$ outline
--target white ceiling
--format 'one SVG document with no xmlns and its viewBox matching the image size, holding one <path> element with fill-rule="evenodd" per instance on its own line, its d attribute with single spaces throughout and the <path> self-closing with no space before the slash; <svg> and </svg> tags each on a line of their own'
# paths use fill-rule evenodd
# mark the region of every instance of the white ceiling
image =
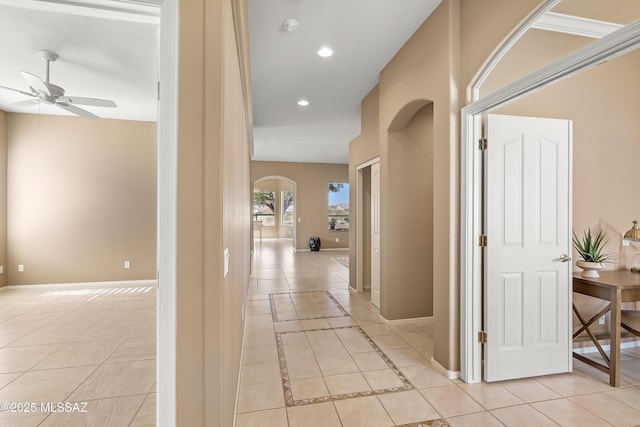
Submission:
<svg viewBox="0 0 640 427">
<path fill-rule="evenodd" d="M 381 70 L 442 0 L 303 0 L 248 0 L 252 68 L 255 160 L 342 163 L 348 163 L 348 143 L 360 133 L 360 102 L 375 85 Z M 281 25 L 288 17 L 297 20 L 299 25 L 295 31 L 287 32 Z M 323 46 L 330 46 L 335 54 L 329 58 L 318 57 L 317 50 Z M 302 98 L 309 100 L 309 107 L 299 107 L 296 102 Z"/>
<path fill-rule="evenodd" d="M 348 163 L 348 142 L 360 133 L 360 101 L 376 84 L 379 72 L 438 4 L 442 0 L 402 0 L 401 6 L 393 0 L 249 0 L 252 76 L 253 80 L 255 159 L 306 162 Z M 51 82 L 64 88 L 68 96 L 94 97 L 114 100 L 119 108 L 82 107 L 102 117 L 135 120 L 156 120 L 156 93 L 159 28 L 157 11 L 140 3 L 159 3 L 155 0 L 124 1 L 120 0 L 0 0 L 0 85 L 29 91 L 19 71 L 25 71 L 45 78 L 45 64 L 36 53 L 40 50 L 51 50 L 61 57 L 51 65 Z M 22 94 L 0 89 L 0 108 L 6 111 L 49 114 L 70 114 L 65 111 L 47 104 L 18 108 L 10 104 L 26 99 Z M 290 34 L 281 27 L 286 18 L 295 18 L 299 23 L 298 29 Z M 335 52 L 333 57 L 324 60 L 315 53 L 323 45 L 331 46 Z M 310 105 L 303 109 L 295 103 L 301 98 L 309 99 Z"/>
<path fill-rule="evenodd" d="M 28 87 L 19 71 L 26 71 L 45 79 L 45 63 L 36 53 L 40 50 L 51 50 L 61 57 L 51 65 L 50 81 L 66 90 L 66 95 L 73 96 L 109 99 L 116 101 L 118 108 L 92 107 L 82 107 L 104 118 L 155 121 L 157 108 L 157 72 L 159 33 L 159 9 L 139 6 L 124 12 L 119 2 L 107 2 L 103 0 L 85 0 L 85 3 L 93 3 L 91 8 L 70 6 L 71 2 L 31 0 L 0 0 L 0 85 L 28 91 Z M 0 109 L 11 112 L 16 112 L 70 115 L 66 111 L 51 105 L 43 104 L 17 109 L 10 104 L 29 98 L 18 93 L 0 89 Z M 118 7 L 103 6 L 111 3 Z"/>
<path fill-rule="evenodd" d="M 348 143 L 360 133 L 360 102 L 375 85 L 380 71 L 442 0 L 248 0 L 252 67 L 255 160 L 348 163 Z M 155 6 L 162 0 L 0 0 L 0 85 L 28 90 L 19 70 L 33 73 L 44 79 L 45 64 L 36 53 L 40 50 L 51 50 L 61 56 L 51 67 L 51 82 L 66 89 L 66 95 L 113 99 L 119 108 L 85 107 L 90 111 L 104 118 L 155 121 L 157 108 L 156 92 L 159 33 L 159 8 Z M 49 114 L 70 114 L 49 104 L 18 109 L 10 104 L 26 99 L 24 95 L 0 89 L 0 110 Z M 293 32 L 284 31 L 282 24 L 288 18 L 296 19 L 300 26 Z M 323 46 L 329 46 L 335 51 L 331 58 L 320 58 L 316 52 Z M 296 104 L 302 97 L 311 104 L 303 108 Z"/>
</svg>

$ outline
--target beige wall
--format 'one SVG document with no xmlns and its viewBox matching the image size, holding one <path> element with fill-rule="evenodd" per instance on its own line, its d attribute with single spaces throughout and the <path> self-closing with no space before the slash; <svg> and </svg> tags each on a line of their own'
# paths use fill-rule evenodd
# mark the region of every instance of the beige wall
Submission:
<svg viewBox="0 0 640 427">
<path fill-rule="evenodd" d="M 386 194 L 384 199 L 385 211 L 383 229 L 386 233 L 386 244 L 383 248 L 386 262 L 382 262 L 382 271 L 384 280 L 381 285 L 381 315 L 388 319 L 399 319 L 429 317 L 433 315 L 434 239 L 434 225 L 433 221 L 434 203 L 433 195 L 434 109 L 431 102 L 420 109 L 403 129 L 389 133 L 388 140 L 389 146 L 386 164 L 389 180 L 393 190 Z"/>
<path fill-rule="evenodd" d="M 471 101 L 466 94 L 468 86 L 499 46 L 518 25 L 540 5 L 547 0 L 460 0 L 460 48 L 459 52 L 460 62 L 460 98 L 463 106 Z"/>
<path fill-rule="evenodd" d="M 76 117 L 7 113 L 7 257 L 6 272 L 8 284 L 15 285 L 147 279 L 156 279 L 156 123 L 104 119 L 92 121 Z M 124 269 L 124 261 L 130 261 L 131 269 Z M 18 273 L 18 264 L 24 265 L 24 272 Z"/>
<path fill-rule="evenodd" d="M 0 273 L 0 287 L 7 285 L 7 215 L 7 197 L 6 193 L 7 189 L 7 128 L 6 124 L 7 116 L 6 112 L 0 110 L 0 263 L 3 267 L 3 273 Z"/>
<path fill-rule="evenodd" d="M 434 315 L 434 358 L 447 369 L 456 370 L 458 363 L 458 230 L 458 133 L 459 102 L 456 87 L 460 73 L 458 60 L 460 24 L 459 0 L 444 0 L 381 72 L 379 86 L 363 101 L 362 132 L 350 145 L 350 164 L 352 184 L 356 182 L 356 166 L 379 154 L 381 173 L 381 315 L 389 320 Z M 427 194 L 432 218 L 427 218 L 407 209 L 407 203 L 415 203 L 415 192 Z M 426 252 L 409 231 L 420 228 L 432 246 Z M 405 258 L 413 260 L 408 272 L 398 265 Z M 410 156 L 418 154 L 410 150 L 421 150 L 418 162 L 409 161 Z M 403 279 L 410 280 L 407 288 L 397 285 Z M 355 276 L 352 268 L 350 283 L 355 287 Z M 421 297 L 415 298 L 416 291 Z"/>
<path fill-rule="evenodd" d="M 277 176 L 287 178 L 296 183 L 296 219 L 301 218 L 297 223 L 295 248 L 300 250 L 309 249 L 308 241 L 311 236 L 319 236 L 321 240 L 321 249 L 348 248 L 350 232 L 330 232 L 328 221 L 328 183 L 333 182 L 349 182 L 348 165 L 340 164 L 273 162 L 251 161 L 251 182 L 270 176 Z M 353 214 L 350 210 L 351 220 L 353 222 Z M 340 242 L 335 242 L 337 237 Z M 351 193 L 354 190 L 350 187 Z"/>
<path fill-rule="evenodd" d="M 248 50 L 246 34 L 236 43 L 232 5 L 237 8 L 237 22 L 246 23 L 246 2 L 226 0 L 194 0 L 180 2 L 178 133 L 177 311 L 176 426 L 229 426 L 233 424 L 236 394 L 238 386 L 244 325 L 242 311 L 247 295 L 249 269 L 251 210 L 248 127 L 247 104 L 239 67 L 238 48 Z M 223 257 L 225 248 L 229 250 L 229 273 L 224 276 Z"/>
<path fill-rule="evenodd" d="M 401 211 L 406 207 L 387 203 L 389 195 L 402 189 L 407 184 L 391 173 L 389 162 L 394 148 L 388 132 L 403 129 L 419 109 L 428 103 L 433 103 L 433 178 L 434 182 L 433 201 L 433 243 L 434 247 L 433 270 L 434 359 L 448 369 L 457 370 L 458 364 L 458 252 L 458 137 L 457 133 L 459 110 L 456 88 L 459 74 L 457 55 L 459 48 L 459 1 L 444 0 L 383 70 L 380 75 L 380 108 L 379 125 L 381 169 L 381 221 L 382 225 L 381 244 L 381 314 L 390 320 L 407 317 L 411 314 L 398 310 L 388 311 L 395 303 L 395 295 L 387 293 L 394 282 L 391 265 L 400 254 L 389 249 L 402 247 L 402 242 L 394 242 L 397 236 L 390 232 L 391 220 L 402 216 Z"/>
<path fill-rule="evenodd" d="M 356 275 L 358 262 L 362 263 L 363 279 L 364 288 L 370 288 L 370 218 L 366 213 L 363 217 L 363 253 L 359 256 L 357 252 L 357 223 L 356 219 L 358 214 L 357 191 L 357 167 L 379 156 L 379 88 L 377 84 L 361 102 L 361 134 L 349 143 L 349 174 L 350 190 L 350 207 L 352 218 L 352 231 L 349 238 L 349 252 L 350 262 L 349 283 L 352 288 L 357 288 Z M 364 213 L 370 212 L 370 205 L 363 206 Z M 363 204 L 371 200 L 368 198 L 363 193 Z M 365 180 L 370 187 L 370 175 Z"/>
</svg>

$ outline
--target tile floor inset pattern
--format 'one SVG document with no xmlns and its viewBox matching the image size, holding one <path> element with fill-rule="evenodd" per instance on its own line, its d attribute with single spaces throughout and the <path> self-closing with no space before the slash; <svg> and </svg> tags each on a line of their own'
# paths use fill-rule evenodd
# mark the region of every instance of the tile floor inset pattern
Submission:
<svg viewBox="0 0 640 427">
<path fill-rule="evenodd" d="M 307 292 L 283 293 L 269 294 L 269 298 L 271 311 L 274 322 L 285 321 L 295 321 L 336 318 L 341 317 L 349 317 L 349 314 L 328 291 L 309 291 Z"/>
<path fill-rule="evenodd" d="M 286 406 L 295 406 L 381 394 L 411 390 L 416 389 L 406 378 L 403 374 L 375 343 L 359 326 L 324 329 L 299 332 L 276 333 L 276 338 Z M 312 365 L 311 369 L 317 365 L 328 386 L 328 392 L 317 396 L 298 396 L 289 374 L 286 359 L 286 352 L 282 337 L 298 335 L 307 339 L 312 349 L 315 353 L 316 365 Z M 377 355 L 385 365 L 385 370 L 360 370 L 350 355 L 359 353 L 371 353 Z M 367 377 L 367 373 L 373 374 L 382 372 L 390 374 L 387 379 L 379 383 L 381 387 L 377 387 L 372 379 Z M 349 351 L 347 343 L 349 338 L 364 341 L 366 346 L 356 346 L 354 350 Z M 331 363 L 323 364 L 323 360 L 328 362 L 336 359 L 342 371 L 331 371 L 329 367 Z M 336 385 L 332 388 L 329 384 L 337 384 L 343 378 L 348 381 L 348 385 L 340 387 Z M 324 333 L 322 339 L 317 339 L 314 347 L 314 334 Z M 322 356 L 322 349 L 329 349 L 330 355 Z M 355 382 L 361 377 L 366 380 L 359 385 Z M 348 378 L 339 375 L 355 375 Z M 357 332 L 353 336 L 350 332 Z"/>
<path fill-rule="evenodd" d="M 383 322 L 377 309 L 370 304 L 370 293 L 351 293 L 348 288 L 348 270 L 331 258 L 332 252 L 294 252 L 290 241 L 265 239 L 253 255 L 253 266 L 248 299 L 242 377 L 236 427 L 334 427 L 505 426 L 531 426 L 640 425 L 640 347 L 623 350 L 623 388 L 610 388 L 606 375 L 578 361 L 573 361 L 573 373 L 493 383 L 466 384 L 458 380 L 450 380 L 432 367 L 434 341 L 432 319 L 389 325 Z"/>
</svg>

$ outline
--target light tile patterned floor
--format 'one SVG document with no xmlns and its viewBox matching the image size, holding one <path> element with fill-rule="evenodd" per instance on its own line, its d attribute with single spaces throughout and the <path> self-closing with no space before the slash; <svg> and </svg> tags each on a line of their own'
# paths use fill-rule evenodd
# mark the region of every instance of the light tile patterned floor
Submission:
<svg viewBox="0 0 640 427">
<path fill-rule="evenodd" d="M 433 349 L 432 322 L 428 320 L 392 326 L 384 324 L 369 301 L 370 294 L 352 294 L 347 289 L 348 269 L 334 260 L 336 252 L 293 252 L 289 240 L 264 240 L 253 256 L 253 272 L 248 305 L 242 379 L 236 427 L 415 426 L 424 425 L 477 426 L 640 426 L 640 348 L 624 349 L 622 367 L 623 387 L 610 388 L 605 374 L 574 360 L 574 373 L 495 383 L 465 384 L 458 380 L 449 380 L 430 366 Z"/>
<path fill-rule="evenodd" d="M 454 426 L 611 426 L 640 426 L 640 348 L 622 350 L 622 387 L 611 388 L 604 374 L 574 360 L 574 373 L 490 384 L 468 384 L 449 380 L 430 366 L 433 349 L 431 321 L 389 326 L 382 323 L 367 294 L 350 294 L 347 289 L 348 270 L 333 259 L 337 252 L 292 252 L 290 242 L 264 240 L 254 255 L 244 343 L 242 372 L 236 426 L 320 427 L 449 425 Z M 87 413 L 52 413 L 0 414 L 0 426 L 155 426 L 155 289 L 144 287 L 94 290 L 0 290 L 0 401 L 87 402 Z M 291 398 L 285 392 L 288 377 Z"/>
<path fill-rule="evenodd" d="M 35 411 L 27 413 L 0 412 L 0 426 L 128 426 L 135 427 L 155 425 L 156 337 L 155 300 L 155 288 L 142 286 L 126 288 L 78 289 L 13 289 L 0 291 L 0 402 L 36 403 Z M 47 411 L 46 403 L 71 402 L 70 408 L 87 412 L 63 412 Z"/>
</svg>

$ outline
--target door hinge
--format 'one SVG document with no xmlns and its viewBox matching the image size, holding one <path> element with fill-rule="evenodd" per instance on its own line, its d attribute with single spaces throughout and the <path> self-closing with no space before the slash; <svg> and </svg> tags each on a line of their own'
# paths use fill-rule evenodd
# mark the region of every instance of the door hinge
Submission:
<svg viewBox="0 0 640 427">
<path fill-rule="evenodd" d="M 479 331 L 478 334 L 478 342 L 482 344 L 486 344 L 487 340 L 487 335 L 485 331 Z"/>
<path fill-rule="evenodd" d="M 487 236 L 483 234 L 481 235 L 479 235 L 478 241 L 478 245 L 481 247 L 486 247 L 487 245 Z"/>
<path fill-rule="evenodd" d="M 479 149 L 482 151 L 486 150 L 488 145 L 487 139 L 486 138 L 482 138 L 478 140 L 479 144 Z"/>
</svg>

